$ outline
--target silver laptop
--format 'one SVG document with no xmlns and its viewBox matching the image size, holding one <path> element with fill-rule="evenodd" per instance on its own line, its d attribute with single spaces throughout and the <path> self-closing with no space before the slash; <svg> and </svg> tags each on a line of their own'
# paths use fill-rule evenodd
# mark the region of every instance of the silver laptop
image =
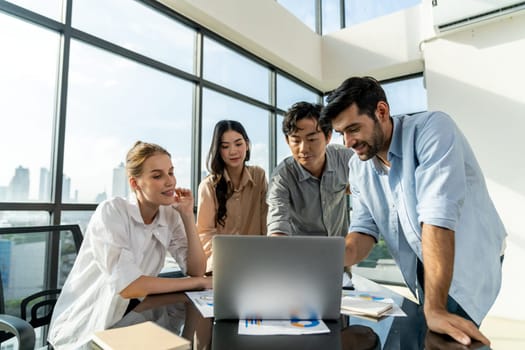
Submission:
<svg viewBox="0 0 525 350">
<path fill-rule="evenodd" d="M 213 240 L 213 265 L 214 315 L 216 320 L 227 319 L 338 319 L 340 315 L 340 308 L 342 288 L 342 276 L 344 256 L 344 241 L 343 237 L 301 236 L 285 237 L 216 235 Z"/>
</svg>

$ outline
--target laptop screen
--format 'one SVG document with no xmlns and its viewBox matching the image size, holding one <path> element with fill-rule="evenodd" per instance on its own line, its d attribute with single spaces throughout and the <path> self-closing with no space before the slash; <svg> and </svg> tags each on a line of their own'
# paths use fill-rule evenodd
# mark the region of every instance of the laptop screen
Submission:
<svg viewBox="0 0 525 350">
<path fill-rule="evenodd" d="M 338 319 L 340 314 L 341 293 L 344 253 L 344 239 L 340 237 L 308 236 L 279 237 L 227 235 L 216 235 L 213 240 L 214 278 L 213 282 L 214 296 L 214 313 L 216 319 Z"/>
</svg>

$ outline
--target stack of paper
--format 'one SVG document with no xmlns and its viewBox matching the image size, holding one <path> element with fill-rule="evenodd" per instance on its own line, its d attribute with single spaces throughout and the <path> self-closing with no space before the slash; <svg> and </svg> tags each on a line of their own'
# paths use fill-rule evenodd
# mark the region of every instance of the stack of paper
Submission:
<svg viewBox="0 0 525 350">
<path fill-rule="evenodd" d="M 350 296 L 344 296 L 342 299 L 341 308 L 343 311 L 347 311 L 353 314 L 360 315 L 369 316 L 373 317 L 378 318 L 386 314 L 393 306 L 393 302 L 385 301 L 368 300 L 363 298 Z"/>
<path fill-rule="evenodd" d="M 91 349 L 116 350 L 141 350 L 145 349 L 154 350 L 189 350 L 191 343 L 187 340 L 165 329 L 150 321 L 145 322 L 125 327 L 106 330 L 95 333 L 92 337 Z"/>
</svg>

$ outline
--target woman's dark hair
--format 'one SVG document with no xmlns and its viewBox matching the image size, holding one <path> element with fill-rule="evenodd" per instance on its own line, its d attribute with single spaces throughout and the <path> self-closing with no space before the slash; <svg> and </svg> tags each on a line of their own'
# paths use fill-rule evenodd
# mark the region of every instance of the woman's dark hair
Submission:
<svg viewBox="0 0 525 350">
<path fill-rule="evenodd" d="M 218 204 L 218 208 L 215 221 L 218 225 L 224 226 L 227 213 L 226 203 L 232 194 L 224 177 L 225 164 L 221 156 L 220 151 L 223 133 L 231 130 L 240 133 L 247 145 L 247 150 L 244 162 L 245 164 L 250 158 L 250 142 L 246 132 L 242 124 L 237 121 L 229 120 L 220 120 L 215 126 L 211 143 L 207 159 L 207 168 L 210 173 L 215 184 L 215 191 Z"/>
</svg>

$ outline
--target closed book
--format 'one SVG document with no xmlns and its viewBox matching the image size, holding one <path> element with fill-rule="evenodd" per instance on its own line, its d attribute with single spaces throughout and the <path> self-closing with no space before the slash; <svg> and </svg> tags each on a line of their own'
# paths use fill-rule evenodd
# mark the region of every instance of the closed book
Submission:
<svg viewBox="0 0 525 350">
<path fill-rule="evenodd" d="M 150 321 L 124 327 L 105 330 L 97 332 L 93 334 L 91 347 L 92 349 L 113 350 L 141 350 L 145 349 L 152 350 L 190 350 L 190 341 L 175 334 Z"/>
<path fill-rule="evenodd" d="M 360 298 L 346 296 L 342 298 L 341 309 L 360 315 L 370 316 L 378 318 L 382 316 L 392 308 L 392 303 L 371 300 L 367 300 Z"/>
</svg>

